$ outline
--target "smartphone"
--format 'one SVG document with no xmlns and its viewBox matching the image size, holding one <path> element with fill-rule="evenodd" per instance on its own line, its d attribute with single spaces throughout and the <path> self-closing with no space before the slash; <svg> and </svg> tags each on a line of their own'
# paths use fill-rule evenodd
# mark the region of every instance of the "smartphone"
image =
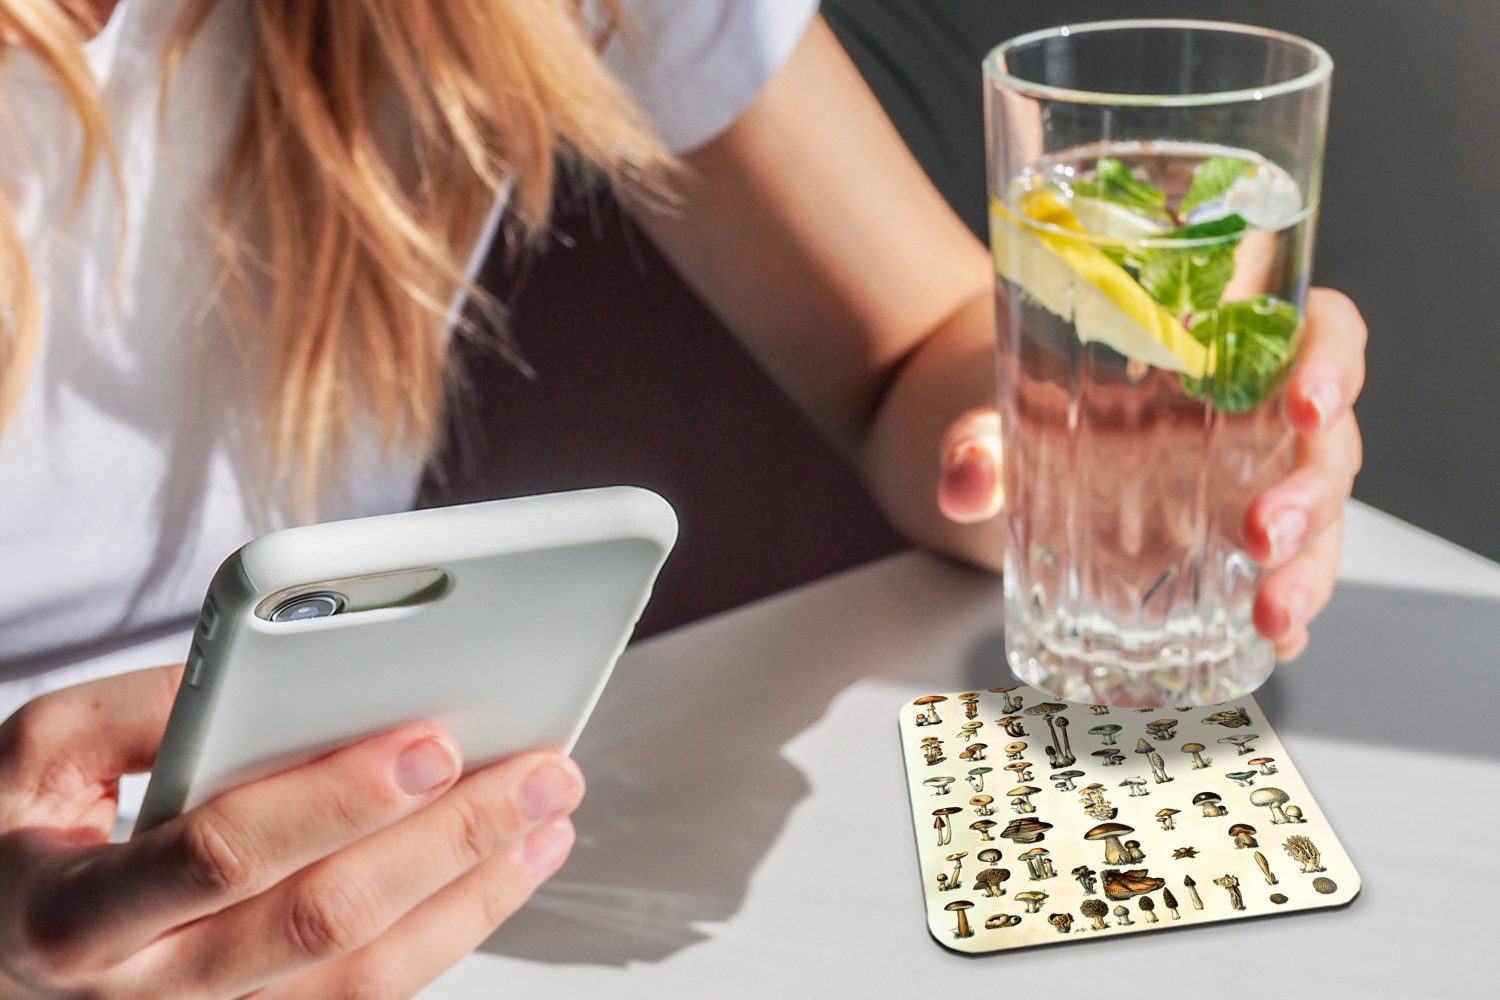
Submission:
<svg viewBox="0 0 1500 1000">
<path fill-rule="evenodd" d="M 237 785 L 304 763 L 359 739 L 412 722 L 433 721 L 455 736 L 470 769 L 531 747 L 571 750 L 648 600 L 656 577 L 676 540 L 677 522 L 671 506 L 657 494 L 636 487 L 610 487 L 407 512 L 291 528 L 255 539 L 230 556 L 214 574 L 134 833 L 141 833 Z"/>
</svg>

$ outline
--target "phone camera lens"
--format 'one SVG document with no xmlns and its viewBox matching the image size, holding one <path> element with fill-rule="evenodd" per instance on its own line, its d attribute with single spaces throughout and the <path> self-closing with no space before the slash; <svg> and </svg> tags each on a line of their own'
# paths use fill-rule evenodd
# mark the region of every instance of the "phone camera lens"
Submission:
<svg viewBox="0 0 1500 1000">
<path fill-rule="evenodd" d="M 346 603 L 344 596 L 334 592 L 320 592 L 303 594 L 290 598 L 278 605 L 269 616 L 271 622 L 295 622 L 326 617 L 338 614 L 344 610 Z"/>
</svg>

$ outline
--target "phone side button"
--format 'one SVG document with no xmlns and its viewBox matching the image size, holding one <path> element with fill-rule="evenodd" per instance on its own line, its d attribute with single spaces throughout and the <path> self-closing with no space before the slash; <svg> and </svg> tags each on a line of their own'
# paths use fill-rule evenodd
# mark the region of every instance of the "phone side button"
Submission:
<svg viewBox="0 0 1500 1000">
<path fill-rule="evenodd" d="M 201 682 L 203 662 L 202 654 L 198 646 L 194 642 L 186 661 L 184 679 L 187 685 L 193 688 L 198 688 Z"/>
</svg>

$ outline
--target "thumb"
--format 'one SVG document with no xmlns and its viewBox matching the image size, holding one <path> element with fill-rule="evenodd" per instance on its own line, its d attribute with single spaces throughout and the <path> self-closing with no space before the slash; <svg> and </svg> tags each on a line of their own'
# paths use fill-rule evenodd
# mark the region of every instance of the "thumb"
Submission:
<svg viewBox="0 0 1500 1000">
<path fill-rule="evenodd" d="M 52 774 L 63 773 L 60 763 L 81 782 L 109 782 L 122 775 L 149 770 L 155 759 L 182 674 L 182 665 L 171 665 L 117 675 L 50 692 L 23 706 L 0 727 L 0 765 L 9 778 L 33 777 L 41 768 Z"/>
<path fill-rule="evenodd" d="M 962 524 L 977 523 L 993 518 L 1002 508 L 1004 499 L 998 413 L 992 406 L 968 411 L 953 422 L 940 445 L 941 470 L 938 488 L 938 507 L 950 520 Z"/>
</svg>

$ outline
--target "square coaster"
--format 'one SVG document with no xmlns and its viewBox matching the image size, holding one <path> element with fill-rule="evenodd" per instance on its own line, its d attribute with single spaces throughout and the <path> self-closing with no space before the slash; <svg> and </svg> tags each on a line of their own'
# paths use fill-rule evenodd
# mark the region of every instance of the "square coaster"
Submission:
<svg viewBox="0 0 1500 1000">
<path fill-rule="evenodd" d="M 929 929 L 938 942 L 958 952 L 981 953 L 1335 906 L 1350 902 L 1360 891 L 1360 876 L 1254 699 L 1185 710 L 1109 708 L 1052 701 L 1039 690 L 1018 686 L 922 697 L 901 707 L 900 725 Z"/>
</svg>

